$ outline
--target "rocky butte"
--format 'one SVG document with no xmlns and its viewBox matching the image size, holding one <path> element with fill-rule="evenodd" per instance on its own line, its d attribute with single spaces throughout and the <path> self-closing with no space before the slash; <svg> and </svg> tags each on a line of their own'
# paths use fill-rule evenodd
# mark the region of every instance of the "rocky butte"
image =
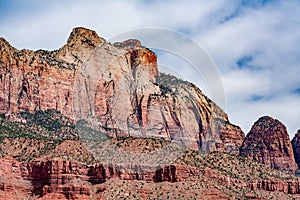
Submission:
<svg viewBox="0 0 300 200">
<path fill-rule="evenodd" d="M 240 128 L 230 123 L 226 113 L 212 101 L 205 96 L 197 87 L 190 83 L 181 81 L 158 72 L 156 55 L 150 50 L 142 46 L 140 42 L 135 40 L 129 40 L 122 43 L 111 44 L 98 36 L 96 32 L 83 28 L 74 28 L 66 44 L 57 51 L 49 51 L 41 50 L 35 51 L 14 49 L 5 39 L 0 39 L 0 113 L 19 113 L 24 111 L 33 113 L 38 110 L 55 109 L 75 121 L 82 119 L 87 121 L 91 126 L 111 136 L 153 137 L 171 140 L 183 146 L 203 152 L 207 152 L 216 150 L 230 152 L 238 154 L 238 150 L 244 138 L 244 134 Z"/>
<path fill-rule="evenodd" d="M 250 157 L 257 161 L 267 165 L 272 168 L 292 173 L 296 171 L 297 167 L 295 162 L 293 148 L 288 134 L 286 128 L 282 123 L 277 120 L 267 116 L 260 118 L 255 122 L 250 131 L 247 135 L 241 147 L 240 155 Z"/>
<path fill-rule="evenodd" d="M 294 137 L 292 141 L 291 140 L 292 145 L 295 158 L 295 162 L 297 163 L 299 169 L 300 165 L 300 130 L 298 130 Z"/>
</svg>

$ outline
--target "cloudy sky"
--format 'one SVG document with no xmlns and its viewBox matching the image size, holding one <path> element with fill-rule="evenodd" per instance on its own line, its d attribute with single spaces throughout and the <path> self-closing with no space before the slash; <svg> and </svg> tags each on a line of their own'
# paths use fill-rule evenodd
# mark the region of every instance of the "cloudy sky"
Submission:
<svg viewBox="0 0 300 200">
<path fill-rule="evenodd" d="M 142 28 L 151 27 L 174 30 L 190 38 L 205 50 L 214 63 L 219 73 L 224 87 L 226 104 L 222 106 L 232 122 L 241 126 L 243 130 L 247 133 L 252 125 L 260 116 L 269 115 L 282 121 L 287 127 L 291 138 L 300 127 L 300 0 L 227 0 L 215 0 L 211 1 L 203 0 L 188 1 L 170 0 L 143 0 L 121 1 L 115 0 L 83 1 L 54 0 L 50 1 L 42 0 L 0 0 L 0 36 L 6 38 L 15 48 L 40 49 L 57 49 L 64 44 L 72 28 L 79 26 L 83 26 L 97 31 L 99 35 L 109 40 L 122 33 Z M 200 77 L 195 77 L 195 73 L 189 73 L 187 69 L 192 69 L 188 62 L 178 55 L 153 49 L 160 55 L 159 60 L 160 68 L 196 83 L 206 93 L 210 96 L 208 90 Z"/>
</svg>

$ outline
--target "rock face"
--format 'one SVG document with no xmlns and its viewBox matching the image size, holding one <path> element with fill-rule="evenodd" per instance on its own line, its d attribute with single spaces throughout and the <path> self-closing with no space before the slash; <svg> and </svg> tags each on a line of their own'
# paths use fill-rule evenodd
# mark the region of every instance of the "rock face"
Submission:
<svg viewBox="0 0 300 200">
<path fill-rule="evenodd" d="M 293 149 L 295 161 L 297 163 L 298 167 L 299 170 L 300 166 L 300 130 L 298 130 L 294 137 L 292 141 L 291 141 Z"/>
<path fill-rule="evenodd" d="M 205 172 L 205 176 L 218 181 L 229 185 L 233 185 L 237 184 L 248 188 L 251 190 L 256 191 L 260 190 L 271 191 L 278 191 L 289 194 L 299 194 L 300 192 L 300 184 L 299 180 L 291 180 L 285 181 L 281 179 L 257 180 L 242 181 L 238 179 L 230 178 L 226 176 L 221 176 L 217 174 L 212 170 L 210 169 L 206 169 Z"/>
<path fill-rule="evenodd" d="M 107 184 L 110 180 L 113 184 L 117 184 L 122 180 L 124 182 L 130 180 L 136 186 L 131 188 L 125 187 L 126 192 L 139 192 L 141 199 L 146 199 L 152 193 L 151 189 L 143 188 L 144 183 L 155 183 L 159 182 L 160 187 L 162 186 L 171 192 L 175 192 L 183 193 L 178 185 L 189 184 L 190 179 L 192 182 L 191 186 L 186 188 L 193 193 L 198 191 L 193 189 L 197 182 L 202 182 L 193 180 L 198 177 L 202 177 L 202 180 L 212 184 L 207 184 L 201 188 L 210 193 L 201 194 L 210 199 L 228 199 L 229 197 L 223 197 L 223 192 L 219 187 L 222 185 L 240 187 L 248 190 L 261 191 L 261 190 L 270 191 L 281 192 L 285 194 L 300 194 L 300 179 L 289 180 L 275 179 L 258 179 L 246 181 L 224 175 L 206 166 L 203 170 L 198 169 L 190 166 L 176 164 L 166 165 L 142 165 L 120 164 L 107 164 L 99 163 L 92 165 L 86 165 L 82 163 L 74 162 L 58 159 L 43 161 L 35 161 L 30 163 L 20 162 L 10 158 L 2 158 L 0 161 L 0 198 L 3 199 L 98 199 L 110 199 L 104 193 L 111 193 Z M 158 199 L 160 194 L 155 195 L 150 199 Z M 136 191 L 131 191 L 136 187 L 140 187 Z M 137 199 L 137 197 L 132 197 L 129 199 Z"/>
<path fill-rule="evenodd" d="M 190 83 L 180 81 L 174 77 L 163 75 L 158 72 L 156 55 L 136 40 L 130 40 L 113 45 L 101 38 L 93 31 L 83 28 L 74 28 L 65 46 L 56 51 L 43 51 L 17 50 L 4 40 L 0 38 L 0 113 L 19 113 L 24 111 L 33 112 L 37 110 L 55 109 L 76 121 L 82 119 L 86 120 L 92 127 L 113 136 L 154 137 L 172 140 L 187 147 L 205 152 L 215 150 L 236 153 L 243 140 L 244 135 L 240 128 L 230 124 L 227 115 L 213 102 L 203 95 L 199 89 Z"/>
<path fill-rule="evenodd" d="M 10 200 L 17 199 L 29 199 L 29 198 L 31 194 L 32 187 L 31 186 L 31 182 L 28 180 L 23 179 L 23 177 L 22 164 L 14 159 L 10 158 L 1 158 L 0 161 L 0 199 Z"/>
<path fill-rule="evenodd" d="M 296 169 L 296 163 L 295 165 L 294 155 L 291 143 L 286 128 L 282 123 L 277 120 L 267 116 L 260 118 L 255 122 L 250 131 L 247 135 L 241 147 L 240 151 L 240 155 L 252 158 L 257 161 L 267 165 L 269 167 L 287 172 L 294 173 Z"/>
<path fill-rule="evenodd" d="M 247 183 L 247 187 L 254 191 L 258 190 L 275 191 L 279 191 L 290 194 L 299 194 L 300 192 L 299 185 L 299 181 L 292 181 L 274 180 L 262 180 L 258 181 L 249 181 L 251 182 Z"/>
<path fill-rule="evenodd" d="M 196 168 L 180 165 L 172 165 L 152 166 L 116 164 L 101 164 L 87 165 L 80 163 L 57 159 L 44 162 L 42 161 L 37 161 L 29 163 L 21 163 L 13 159 L 6 159 L 8 158 L 0 160 L 1 169 L 0 174 L 2 178 L 0 181 L 0 196 L 2 190 L 7 197 L 16 198 L 29 199 L 30 195 L 35 195 L 47 199 L 63 197 L 67 199 L 74 199 L 81 198 L 88 199 L 92 197 L 101 197 L 101 189 L 94 191 L 92 186 L 103 183 L 109 179 L 115 178 L 123 180 L 139 180 L 157 182 L 167 181 L 172 182 L 182 181 L 201 173 Z M 95 200 L 99 198 L 91 198 Z"/>
</svg>

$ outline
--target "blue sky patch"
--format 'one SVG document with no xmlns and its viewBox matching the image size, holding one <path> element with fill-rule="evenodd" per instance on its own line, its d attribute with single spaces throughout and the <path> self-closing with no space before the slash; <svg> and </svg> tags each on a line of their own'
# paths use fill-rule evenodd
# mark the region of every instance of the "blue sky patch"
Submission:
<svg viewBox="0 0 300 200">
<path fill-rule="evenodd" d="M 277 1 L 275 0 L 254 0 L 248 1 L 250 0 L 243 0 L 242 2 L 242 6 L 248 7 L 252 7 L 256 8 L 257 7 L 264 6 L 264 5 L 269 3 L 272 2 Z"/>
<path fill-rule="evenodd" d="M 296 89 L 295 89 L 293 93 L 298 94 L 300 95 L 300 87 Z"/>
<path fill-rule="evenodd" d="M 233 19 L 238 17 L 239 15 L 239 10 L 237 10 L 235 11 L 229 15 L 223 18 L 219 23 L 222 24 L 227 22 Z"/>
<path fill-rule="evenodd" d="M 260 95 L 253 95 L 247 100 L 253 102 L 259 101 L 264 99 L 264 96 Z"/>
<path fill-rule="evenodd" d="M 250 66 L 252 61 L 253 61 L 253 56 L 246 56 L 242 57 L 239 59 L 238 60 L 236 63 L 239 68 L 242 69 L 246 68 Z"/>
</svg>

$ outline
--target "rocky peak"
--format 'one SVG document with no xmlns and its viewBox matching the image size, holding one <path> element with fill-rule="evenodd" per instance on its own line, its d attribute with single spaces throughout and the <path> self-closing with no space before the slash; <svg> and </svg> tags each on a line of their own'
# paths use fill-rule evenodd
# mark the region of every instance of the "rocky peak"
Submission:
<svg viewBox="0 0 300 200">
<path fill-rule="evenodd" d="M 258 119 L 254 124 L 244 140 L 244 141 L 240 150 L 240 154 L 243 156 L 250 157 L 257 161 L 267 165 L 274 169 L 278 169 L 284 171 L 293 173 L 296 169 L 293 150 L 291 144 L 290 139 L 285 126 L 279 121 L 268 116 L 265 116 Z"/>
<path fill-rule="evenodd" d="M 86 61 L 93 50 L 100 45 L 103 44 L 107 43 L 106 40 L 98 36 L 98 35 L 95 31 L 80 27 L 78 27 L 73 29 L 67 41 L 67 44 L 63 46 L 63 47 L 59 49 L 57 58 L 58 60 L 62 60 L 69 63 L 74 63 L 80 64 Z"/>
<path fill-rule="evenodd" d="M 268 131 L 266 131 L 266 129 L 274 127 L 278 127 L 279 128 L 284 129 L 286 130 L 285 126 L 279 121 L 278 120 L 273 118 L 269 116 L 262 116 L 264 117 L 260 117 L 254 124 L 251 130 L 254 129 L 260 132 L 257 133 L 264 135 L 263 136 L 267 134 L 272 134 L 272 132 Z M 250 131 L 250 133 L 254 133 L 252 132 Z"/>
<path fill-rule="evenodd" d="M 294 153 L 295 161 L 297 164 L 299 169 L 300 165 L 300 128 L 295 135 L 292 141 L 291 141 L 293 148 Z"/>
<path fill-rule="evenodd" d="M 131 68 L 134 72 L 135 70 L 138 65 L 140 69 L 141 68 L 145 67 L 145 69 L 150 75 L 149 80 L 154 83 L 155 82 L 155 78 L 159 75 L 157 62 L 157 58 L 156 54 L 147 48 L 142 46 L 142 42 L 136 39 L 129 39 L 122 42 L 117 42 L 112 45 L 116 47 L 119 49 L 125 49 L 127 52 L 126 56 L 127 56 L 129 61 L 130 61 Z"/>
<path fill-rule="evenodd" d="M 75 46 L 79 46 L 83 45 L 87 46 L 89 45 L 93 47 L 95 47 L 100 44 L 106 42 L 103 38 L 99 37 L 97 33 L 95 31 L 91 30 L 81 27 L 77 27 L 73 29 L 67 41 L 67 45 L 72 47 Z"/>
<path fill-rule="evenodd" d="M 12 47 L 8 41 L 1 37 L 0 38 L 0 50 L 5 50 L 3 49 L 10 50 L 17 50 L 13 47 Z"/>
<path fill-rule="evenodd" d="M 121 42 L 117 42 L 113 44 L 118 47 L 134 46 L 142 46 L 142 44 L 139 40 L 135 39 L 128 39 L 128 40 Z"/>
</svg>

